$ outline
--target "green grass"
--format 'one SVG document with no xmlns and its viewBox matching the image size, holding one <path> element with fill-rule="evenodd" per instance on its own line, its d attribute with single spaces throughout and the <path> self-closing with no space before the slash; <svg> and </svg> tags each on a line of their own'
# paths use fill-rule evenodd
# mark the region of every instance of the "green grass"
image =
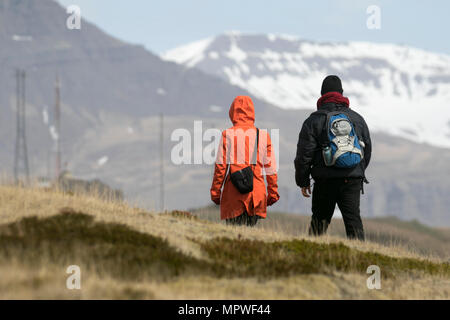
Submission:
<svg viewBox="0 0 450 320">
<path fill-rule="evenodd" d="M 422 255 L 438 257 L 444 260 L 450 260 L 450 229 L 446 228 L 437 228 L 424 225 L 415 220 L 411 221 L 404 221 L 394 217 L 383 217 L 379 218 L 364 218 L 363 222 L 367 240 L 384 245 L 389 246 L 395 245 L 400 246 L 409 251 L 415 252 Z M 260 221 L 255 228 L 269 231 L 278 232 L 296 237 L 306 235 L 308 230 L 311 218 L 310 216 L 295 214 L 290 214 L 279 212 L 270 212 L 267 219 Z M 217 206 L 211 206 L 192 211 L 193 213 L 201 219 L 216 222 L 220 222 L 220 214 Z M 345 231 L 342 219 L 333 219 L 327 233 L 332 236 L 345 238 Z"/>
<path fill-rule="evenodd" d="M 211 275 L 217 277 L 241 277 L 276 278 L 302 274 L 329 274 L 335 271 L 365 274 L 367 267 L 374 264 L 380 266 L 383 277 L 394 277 L 398 274 L 407 273 L 420 273 L 450 277 L 450 267 L 448 263 L 439 263 L 407 258 L 394 258 L 376 253 L 359 251 L 348 247 L 341 243 L 326 244 L 303 240 L 270 242 L 242 239 L 219 238 L 203 242 L 195 239 L 209 259 L 203 260 L 190 256 L 171 246 L 162 238 L 137 231 L 125 225 L 95 221 L 93 217 L 70 209 L 64 209 L 58 214 L 47 218 L 27 217 L 16 222 L 0 226 L 0 263 L 6 263 L 12 259 L 28 266 L 45 266 L 50 263 L 65 266 L 76 264 L 84 270 L 94 271 L 100 275 L 106 274 L 114 278 L 137 281 L 148 278 L 163 280 L 173 277 L 191 274 Z M 191 218 L 184 213 L 177 212 L 172 215 L 180 219 Z"/>
<path fill-rule="evenodd" d="M 158 237 L 136 231 L 124 225 L 111 223 L 96 222 L 93 217 L 82 213 L 75 212 L 69 209 L 64 209 L 60 214 L 46 218 L 26 217 L 17 222 L 0 227 L 0 254 L 1 260 L 6 261 L 11 258 L 16 258 L 22 262 L 33 266 L 37 264 L 55 263 L 67 266 L 73 264 L 118 278 L 136 280 L 146 276 L 164 278 L 178 275 L 191 269 L 197 269 L 201 267 L 200 261 L 185 255 L 169 245 L 166 241 Z"/>
<path fill-rule="evenodd" d="M 448 263 L 441 264 L 409 258 L 394 258 L 371 252 L 362 252 L 348 247 L 341 243 L 324 244 L 305 240 L 297 240 L 267 243 L 253 240 L 233 240 L 225 238 L 221 238 L 202 244 L 203 248 L 213 260 L 230 274 L 243 277 L 258 276 L 266 278 L 287 276 L 297 274 L 304 274 L 319 273 L 326 274 L 335 270 L 345 272 L 365 273 L 369 265 L 377 265 L 381 268 L 383 277 L 391 277 L 401 273 L 422 273 L 450 277 L 450 267 Z"/>
<path fill-rule="evenodd" d="M 425 234 L 433 238 L 446 242 L 450 241 L 450 234 L 448 231 L 448 229 L 444 230 L 427 226 L 423 224 L 416 220 L 408 221 L 404 221 L 399 219 L 395 217 L 385 217 L 381 218 L 373 218 L 372 221 L 383 223 L 407 230 L 409 230 L 420 233 Z"/>
</svg>

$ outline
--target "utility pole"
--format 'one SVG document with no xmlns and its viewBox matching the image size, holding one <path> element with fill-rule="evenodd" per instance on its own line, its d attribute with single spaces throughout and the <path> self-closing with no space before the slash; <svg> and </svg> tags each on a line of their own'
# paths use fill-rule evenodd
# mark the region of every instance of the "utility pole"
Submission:
<svg viewBox="0 0 450 320">
<path fill-rule="evenodd" d="M 26 74 L 24 70 L 17 69 L 16 72 L 16 117 L 16 142 L 15 147 L 14 170 L 14 174 L 15 182 L 17 185 L 20 181 L 21 170 L 25 176 L 25 180 L 28 184 L 29 180 L 29 169 L 28 160 L 26 139 L 25 118 L 25 108 L 26 104 L 25 99 L 25 86 Z"/>
<path fill-rule="evenodd" d="M 161 212 L 165 210 L 165 206 L 164 199 L 165 201 L 164 186 L 164 117 L 163 113 L 160 113 L 160 208 Z"/>
<path fill-rule="evenodd" d="M 285 195 L 286 193 L 286 213 L 289 213 L 289 207 L 290 209 L 289 204 L 289 188 L 285 188 L 287 189 Z"/>
<path fill-rule="evenodd" d="M 60 84 L 58 76 L 56 76 L 55 89 L 55 111 L 54 116 L 56 136 L 55 147 L 56 158 L 55 161 L 55 179 L 58 180 L 61 172 L 61 156 L 60 139 L 61 133 L 60 135 L 61 130 L 60 117 Z"/>
</svg>

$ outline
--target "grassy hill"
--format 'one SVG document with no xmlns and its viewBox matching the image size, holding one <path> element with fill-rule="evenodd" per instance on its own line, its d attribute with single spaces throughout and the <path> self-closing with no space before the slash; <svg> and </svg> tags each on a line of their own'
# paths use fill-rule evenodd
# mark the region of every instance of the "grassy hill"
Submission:
<svg viewBox="0 0 450 320">
<path fill-rule="evenodd" d="M 450 266 L 448 262 L 448 230 L 436 230 L 417 224 L 388 219 L 372 220 L 366 223 L 370 240 L 364 243 L 346 240 L 339 235 L 339 222 L 333 224 L 331 235 L 319 238 L 309 238 L 306 234 L 306 218 L 274 213 L 257 228 L 232 227 L 213 221 L 214 208 L 191 213 L 178 211 L 162 213 L 147 212 L 124 203 L 103 201 L 93 196 L 66 194 L 54 191 L 0 186 L 0 298 L 127 299 L 345 299 L 435 298 L 448 299 L 450 295 Z M 367 277 L 366 270 L 369 265 L 377 265 L 381 268 L 382 290 L 369 290 L 366 285 Z M 67 290 L 66 285 L 68 265 L 78 265 L 81 269 L 81 290 Z M 413 246 L 399 241 L 381 241 L 390 238 L 385 235 L 390 234 L 392 239 L 407 239 L 410 235 L 417 241 Z M 431 243 L 429 249 L 425 244 L 419 245 L 421 241 Z"/>
<path fill-rule="evenodd" d="M 411 252 L 415 252 L 421 255 L 438 257 L 444 260 L 450 261 L 450 228 L 433 228 L 422 224 L 415 220 L 411 221 L 402 221 L 395 217 L 373 218 L 363 218 L 363 221 L 367 240 L 391 247 L 401 247 L 406 249 Z M 301 237 L 307 234 L 310 222 L 310 216 L 283 213 L 279 212 L 271 212 L 266 220 L 256 227 L 262 230 L 271 231 L 287 234 L 296 237 Z M 200 218 L 215 222 L 220 222 L 219 208 L 215 206 L 200 209 L 193 210 L 193 213 Z M 337 218 L 332 220 L 328 232 L 331 236 L 345 238 L 345 231 L 342 219 Z"/>
</svg>

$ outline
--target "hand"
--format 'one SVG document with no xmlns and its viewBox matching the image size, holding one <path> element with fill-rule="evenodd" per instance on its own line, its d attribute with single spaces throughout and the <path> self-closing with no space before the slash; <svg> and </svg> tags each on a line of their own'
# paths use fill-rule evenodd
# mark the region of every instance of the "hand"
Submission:
<svg viewBox="0 0 450 320">
<path fill-rule="evenodd" d="M 309 186 L 305 187 L 302 187 L 301 190 L 303 196 L 307 198 L 309 198 L 311 194 L 311 187 Z"/>
<path fill-rule="evenodd" d="M 271 206 L 272 205 L 278 201 L 278 199 L 273 197 L 269 197 L 267 201 L 267 206 Z"/>
<path fill-rule="evenodd" d="M 220 198 L 213 198 L 211 199 L 216 205 L 220 205 Z"/>
</svg>

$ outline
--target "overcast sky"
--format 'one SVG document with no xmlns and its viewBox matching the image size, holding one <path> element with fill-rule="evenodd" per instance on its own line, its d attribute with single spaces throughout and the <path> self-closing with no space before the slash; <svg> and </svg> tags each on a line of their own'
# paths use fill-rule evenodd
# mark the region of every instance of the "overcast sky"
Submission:
<svg viewBox="0 0 450 320">
<path fill-rule="evenodd" d="M 220 34 L 226 31 L 236 30 L 246 33 L 274 33 L 291 34 L 307 39 L 319 41 L 347 41 L 351 40 L 395 43 L 409 45 L 437 52 L 450 54 L 450 43 L 448 34 L 450 30 L 450 1 L 446 0 L 427 1 L 423 0 L 319 0 L 312 1 L 282 0 L 271 1 L 263 0 L 135 0 L 57 0 L 64 6 L 75 4 L 79 6 L 83 17 L 94 23 L 102 29 L 112 35 L 129 42 L 142 44 L 155 53 L 161 53 L 169 49 L 203 38 Z M 365 10 L 371 5 L 377 5 L 381 11 L 381 30 L 369 30 L 366 25 L 368 15 Z"/>
</svg>

